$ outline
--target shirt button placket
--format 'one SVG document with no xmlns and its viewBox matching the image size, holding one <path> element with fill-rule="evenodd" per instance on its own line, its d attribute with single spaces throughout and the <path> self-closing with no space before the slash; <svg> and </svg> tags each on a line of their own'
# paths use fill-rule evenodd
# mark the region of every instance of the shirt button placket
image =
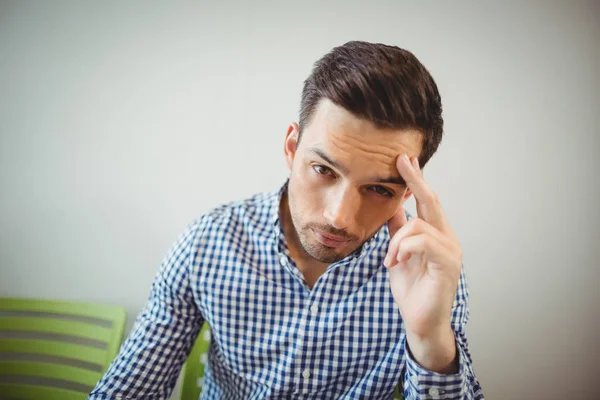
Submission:
<svg viewBox="0 0 600 400">
<path fill-rule="evenodd" d="M 310 382 L 310 379 L 312 375 L 310 370 L 309 368 L 305 368 L 302 372 L 301 374 L 303 379 L 303 383 L 307 384 L 308 383 Z M 313 303 L 308 309 L 311 316 L 316 317 L 318 316 L 319 312 L 319 306 L 315 303 Z M 312 322 L 310 321 L 311 317 L 308 317 L 306 323 L 307 321 L 307 326 L 310 326 Z M 302 329 L 301 332 L 305 333 Z"/>
</svg>

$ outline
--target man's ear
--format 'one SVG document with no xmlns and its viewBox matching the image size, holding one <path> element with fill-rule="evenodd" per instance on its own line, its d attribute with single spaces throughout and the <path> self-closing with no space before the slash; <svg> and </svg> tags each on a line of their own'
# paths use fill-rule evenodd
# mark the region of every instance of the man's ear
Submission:
<svg viewBox="0 0 600 400">
<path fill-rule="evenodd" d="M 291 171 L 294 159 L 296 154 L 298 144 L 299 132 L 299 127 L 296 122 L 292 122 L 288 127 L 285 139 L 284 146 L 284 153 L 288 167 Z"/>
</svg>

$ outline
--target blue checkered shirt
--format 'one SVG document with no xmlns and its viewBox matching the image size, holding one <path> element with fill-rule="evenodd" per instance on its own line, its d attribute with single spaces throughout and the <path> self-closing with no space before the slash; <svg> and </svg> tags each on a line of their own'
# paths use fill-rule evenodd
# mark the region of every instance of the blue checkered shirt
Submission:
<svg viewBox="0 0 600 400">
<path fill-rule="evenodd" d="M 279 203 L 287 184 L 278 191 L 258 194 L 248 199 L 219 206 L 191 223 L 169 251 L 154 280 L 148 302 L 137 319 L 131 333 L 105 375 L 87 399 L 167 399 L 204 321 L 210 325 L 212 334 L 201 399 L 391 399 L 396 386 L 400 381 L 405 399 L 484 399 L 473 370 L 464 327 L 469 319 L 467 283 L 462 272 L 452 312 L 452 326 L 455 332 L 460 370 L 456 375 L 443 375 L 426 370 L 413 360 L 407 350 L 405 325 L 389 288 L 388 270 L 382 265 L 390 239 L 386 224 L 359 249 L 341 261 L 331 264 L 310 290 L 290 255 L 279 222 Z"/>
</svg>

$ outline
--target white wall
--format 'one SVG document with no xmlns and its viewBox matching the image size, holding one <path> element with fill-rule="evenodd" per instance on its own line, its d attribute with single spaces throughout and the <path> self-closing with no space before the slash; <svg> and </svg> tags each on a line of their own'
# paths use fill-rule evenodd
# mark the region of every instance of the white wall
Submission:
<svg viewBox="0 0 600 400">
<path fill-rule="evenodd" d="M 600 255 L 599 181 L 600 5 L 596 2 L 429 3 L 369 2 L 299 2 L 285 6 L 278 2 L 194 3 L 2 1 L 0 9 L 0 295 L 44 297 L 115 303 L 128 307 L 131 322 L 144 303 L 157 268 L 168 247 L 190 220 L 219 203 L 278 187 L 287 175 L 281 149 L 287 123 L 297 119 L 301 86 L 315 60 L 335 46 L 356 39 L 394 44 L 414 51 L 438 81 L 445 107 L 446 135 L 439 152 L 426 169 L 426 176 L 439 195 L 463 244 L 472 297 L 469 335 L 477 372 L 488 399 L 571 399 L 598 398 L 595 372 L 599 371 L 598 259 Z"/>
</svg>

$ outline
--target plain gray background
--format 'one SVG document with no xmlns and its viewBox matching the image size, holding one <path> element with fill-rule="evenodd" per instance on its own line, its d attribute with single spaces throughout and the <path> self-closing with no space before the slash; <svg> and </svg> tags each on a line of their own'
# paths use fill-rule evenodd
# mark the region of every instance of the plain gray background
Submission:
<svg viewBox="0 0 600 400">
<path fill-rule="evenodd" d="M 281 149 L 287 124 L 297 119 L 301 86 L 315 61 L 335 46 L 356 39 L 397 45 L 413 51 L 435 77 L 444 101 L 445 137 L 439 150 L 425 170 L 425 176 L 439 195 L 464 248 L 466 269 L 471 291 L 471 320 L 468 331 L 476 371 L 488 399 L 571 399 L 598 398 L 596 376 L 599 369 L 599 262 L 600 251 L 599 196 L 600 5 L 592 1 L 536 2 L 352 2 L 122 2 L 0 2 L 0 295 L 68 299 L 121 304 L 129 311 L 128 330 L 145 301 L 161 259 L 177 236 L 192 219 L 220 203 L 278 188 L 288 174 Z"/>
</svg>

